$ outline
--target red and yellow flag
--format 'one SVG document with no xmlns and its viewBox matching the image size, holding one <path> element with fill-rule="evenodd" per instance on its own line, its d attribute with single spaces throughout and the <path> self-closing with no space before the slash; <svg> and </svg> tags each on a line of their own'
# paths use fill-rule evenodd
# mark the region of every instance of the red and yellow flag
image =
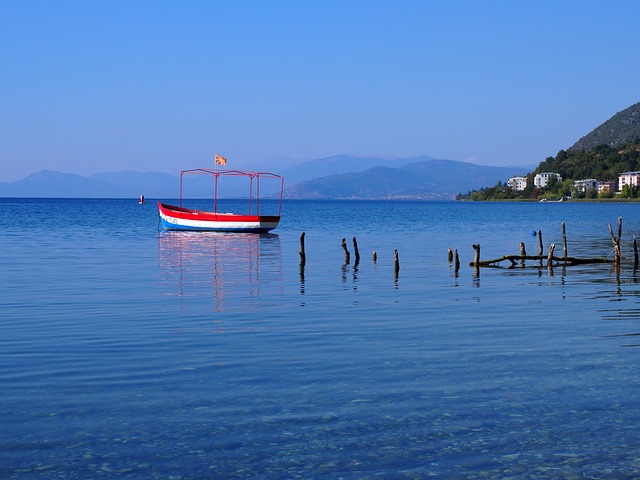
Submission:
<svg viewBox="0 0 640 480">
<path fill-rule="evenodd" d="M 227 164 L 227 160 L 226 158 L 216 154 L 215 157 L 215 164 L 218 165 L 225 165 Z"/>
</svg>

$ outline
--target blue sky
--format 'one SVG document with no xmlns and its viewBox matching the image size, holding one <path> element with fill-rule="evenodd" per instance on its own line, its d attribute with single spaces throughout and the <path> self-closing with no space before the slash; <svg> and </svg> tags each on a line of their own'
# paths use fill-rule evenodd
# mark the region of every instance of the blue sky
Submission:
<svg viewBox="0 0 640 480">
<path fill-rule="evenodd" d="M 633 0 L 529 1 L 358 1 L 165 1 L 3 0 L 0 5 L 0 181 L 13 181 L 45 168 L 89 176 L 96 172 L 130 170 L 177 173 L 180 169 L 212 165 L 214 152 L 226 156 L 233 167 L 281 170 L 292 160 L 301 161 L 339 154 L 401 158 L 423 155 L 489 165 L 534 165 L 572 144 L 608 118 L 640 100 L 640 38 L 637 27 L 640 2 Z"/>
</svg>

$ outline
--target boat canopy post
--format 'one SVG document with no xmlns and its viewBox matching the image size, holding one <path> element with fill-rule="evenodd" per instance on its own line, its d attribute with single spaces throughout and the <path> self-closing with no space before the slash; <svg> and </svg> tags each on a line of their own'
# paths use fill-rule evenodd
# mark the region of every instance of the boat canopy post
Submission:
<svg viewBox="0 0 640 480">
<path fill-rule="evenodd" d="M 215 179 L 214 184 L 214 201 L 213 212 L 217 214 L 217 197 L 218 189 L 219 175 L 216 170 L 214 174 Z"/>
<path fill-rule="evenodd" d="M 284 177 L 281 177 L 280 199 L 278 214 L 279 217 L 281 214 L 282 205 L 283 199 L 284 179 Z"/>
<path fill-rule="evenodd" d="M 251 212 L 252 205 L 253 187 L 253 175 L 249 175 L 249 179 L 250 185 L 249 192 L 248 209 L 248 213 L 250 216 Z M 259 195 L 257 200 L 258 210 L 259 212 Z M 259 184 L 259 176 L 258 178 L 258 186 Z"/>
<path fill-rule="evenodd" d="M 183 186 L 183 179 L 184 171 L 181 171 L 180 176 L 180 204 L 179 204 L 182 209 L 182 204 Z"/>
</svg>

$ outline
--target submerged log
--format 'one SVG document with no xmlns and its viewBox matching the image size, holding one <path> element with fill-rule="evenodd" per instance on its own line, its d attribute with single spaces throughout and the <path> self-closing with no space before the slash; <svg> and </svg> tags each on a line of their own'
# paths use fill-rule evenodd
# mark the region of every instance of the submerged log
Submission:
<svg viewBox="0 0 640 480">
<path fill-rule="evenodd" d="M 614 235 L 613 228 L 609 224 L 609 229 L 615 252 L 615 261 L 608 257 L 600 257 L 578 258 L 568 256 L 565 221 L 562 225 L 563 251 L 563 257 L 555 257 L 555 244 L 551 243 L 548 255 L 543 255 L 542 231 L 538 229 L 537 233 L 539 244 L 539 251 L 538 255 L 527 255 L 525 249 L 524 242 L 520 242 L 520 255 L 505 255 L 495 259 L 480 261 L 480 245 L 474 244 L 475 258 L 469 265 L 475 267 L 477 272 L 478 267 L 500 267 L 500 263 L 506 261 L 510 262 L 509 268 L 515 268 L 519 260 L 521 268 L 525 268 L 525 260 L 536 260 L 540 263 L 531 266 L 535 268 L 542 268 L 545 257 L 550 270 L 555 265 L 567 266 L 589 264 L 610 263 L 614 263 L 619 266 L 621 258 L 621 250 L 620 246 L 622 231 L 622 218 L 619 216 L 617 235 Z M 635 234 L 633 239 L 634 257 L 634 268 L 638 268 L 638 255 Z M 532 231 L 532 236 L 536 236 L 536 232 Z"/>
<path fill-rule="evenodd" d="M 506 255 L 504 256 L 490 260 L 486 260 L 478 262 L 478 266 L 496 266 L 503 261 L 507 261 L 511 262 L 511 266 L 515 266 L 519 260 L 543 260 L 548 257 L 536 255 Z M 606 263 L 613 263 L 613 261 L 607 258 L 601 257 L 588 258 L 560 257 L 552 256 L 552 260 L 560 264 L 570 265 Z M 470 262 L 468 266 L 474 266 L 475 262 Z"/>
</svg>

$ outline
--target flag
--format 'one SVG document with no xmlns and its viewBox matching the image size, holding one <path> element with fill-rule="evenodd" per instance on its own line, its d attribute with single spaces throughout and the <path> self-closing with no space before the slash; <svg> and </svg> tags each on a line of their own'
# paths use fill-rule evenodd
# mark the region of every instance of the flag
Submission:
<svg viewBox="0 0 640 480">
<path fill-rule="evenodd" d="M 226 158 L 216 154 L 215 157 L 215 164 L 218 165 L 225 165 L 227 164 L 227 160 Z"/>
</svg>

